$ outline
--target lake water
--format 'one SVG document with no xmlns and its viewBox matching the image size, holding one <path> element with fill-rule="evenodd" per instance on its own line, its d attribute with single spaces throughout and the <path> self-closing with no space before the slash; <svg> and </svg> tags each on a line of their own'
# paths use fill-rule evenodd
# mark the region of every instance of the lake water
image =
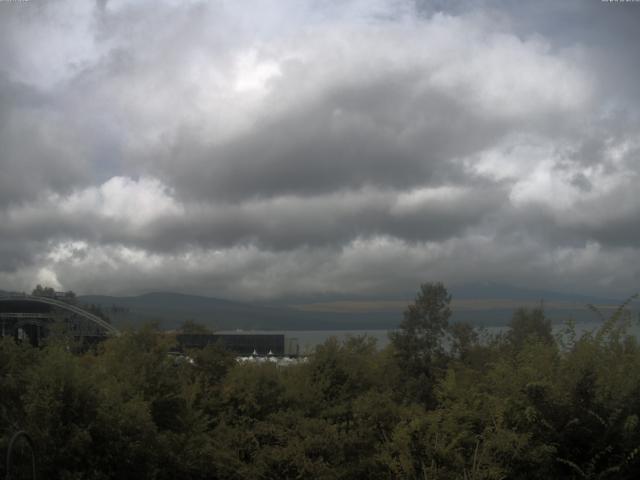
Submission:
<svg viewBox="0 0 640 480">
<path fill-rule="evenodd" d="M 268 330 L 244 331 L 241 333 L 266 334 L 284 334 L 287 339 L 297 339 L 301 354 L 310 353 L 316 346 L 321 344 L 331 337 L 335 337 L 340 341 L 346 340 L 349 337 L 368 336 L 374 338 L 379 348 L 385 348 L 390 342 L 388 335 L 392 330 L 382 330 L 370 329 L 368 330 L 299 330 L 294 331 L 288 330 Z M 603 324 L 600 322 L 582 322 L 576 324 L 575 328 L 577 336 L 579 336 L 586 332 L 595 330 Z M 487 335 L 495 335 L 505 331 L 508 327 L 500 326 L 495 327 L 483 327 L 480 331 Z M 637 321 L 632 324 L 629 332 L 633 334 L 640 339 L 640 325 Z M 561 333 L 567 326 L 563 324 L 553 324 L 553 330 L 554 334 Z M 236 331 L 223 331 L 217 333 L 240 333 Z"/>
<path fill-rule="evenodd" d="M 329 338 L 334 337 L 341 341 L 345 340 L 349 337 L 354 337 L 367 335 L 376 339 L 377 347 L 382 348 L 388 345 L 389 341 L 388 334 L 391 330 L 378 330 L 372 329 L 370 330 L 316 330 L 318 331 L 308 330 L 295 331 L 287 330 L 265 330 L 235 331 L 227 330 L 216 332 L 223 334 L 235 334 L 239 333 L 248 334 L 284 334 L 286 339 L 297 339 L 301 354 L 310 353 L 316 346 L 322 344 Z"/>
</svg>

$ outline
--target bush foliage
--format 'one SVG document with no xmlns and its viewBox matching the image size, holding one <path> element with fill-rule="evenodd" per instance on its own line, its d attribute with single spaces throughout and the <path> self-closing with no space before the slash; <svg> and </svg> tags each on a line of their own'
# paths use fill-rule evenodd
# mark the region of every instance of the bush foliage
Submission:
<svg viewBox="0 0 640 480">
<path fill-rule="evenodd" d="M 27 430 L 36 444 L 39 478 L 57 479 L 395 479 L 437 479 L 638 478 L 640 471 L 640 345 L 628 332 L 629 318 L 623 306 L 596 331 L 578 336 L 570 322 L 563 334 L 554 336 L 542 310 L 517 310 L 507 333 L 484 338 L 468 325 L 449 324 L 449 296 L 442 284 L 424 284 L 387 349 L 378 350 L 371 338 L 329 339 L 305 363 L 279 368 L 272 364 L 238 364 L 230 354 L 214 346 L 188 353 L 192 362 L 169 355 L 175 340 L 151 326 L 108 340 L 89 352 L 78 353 L 72 344 L 59 337 L 40 350 L 8 339 L 0 340 L 0 446 L 3 452 L 13 431 Z"/>
</svg>

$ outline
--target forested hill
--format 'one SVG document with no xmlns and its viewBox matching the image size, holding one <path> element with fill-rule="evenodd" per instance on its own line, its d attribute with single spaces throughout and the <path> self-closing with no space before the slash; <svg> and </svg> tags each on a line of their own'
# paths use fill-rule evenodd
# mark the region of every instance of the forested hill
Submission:
<svg viewBox="0 0 640 480">
<path fill-rule="evenodd" d="M 150 293 L 145 295 L 126 297 L 98 296 L 94 295 L 80 296 L 79 301 L 84 304 L 100 306 L 116 325 L 135 325 L 149 321 L 159 321 L 162 328 L 176 328 L 186 320 L 193 320 L 208 327 L 218 329 L 273 329 L 306 330 L 369 329 L 384 329 L 396 327 L 401 318 L 401 311 L 363 312 L 353 312 L 345 313 L 326 311 L 304 311 L 284 306 L 273 306 L 225 300 L 216 298 L 170 293 Z"/>
<path fill-rule="evenodd" d="M 378 329 L 395 328 L 402 319 L 402 313 L 411 299 L 409 294 L 406 299 L 374 300 L 363 298 L 352 300 L 343 298 L 293 299 L 276 304 L 265 304 L 232 301 L 209 297 L 162 292 L 133 296 L 119 297 L 95 295 L 79 296 L 79 302 L 88 305 L 98 305 L 117 326 L 134 326 L 147 321 L 159 321 L 161 328 L 175 328 L 186 320 L 193 320 L 215 329 L 278 329 L 301 330 Z M 477 325 L 506 325 L 517 308 L 539 306 L 542 302 L 549 318 L 556 323 L 572 318 L 578 321 L 589 321 L 595 318 L 593 314 L 586 306 L 590 304 L 600 305 L 605 310 L 619 305 L 620 300 L 523 289 L 514 287 L 486 284 L 453 288 L 453 320 L 470 322 Z"/>
</svg>

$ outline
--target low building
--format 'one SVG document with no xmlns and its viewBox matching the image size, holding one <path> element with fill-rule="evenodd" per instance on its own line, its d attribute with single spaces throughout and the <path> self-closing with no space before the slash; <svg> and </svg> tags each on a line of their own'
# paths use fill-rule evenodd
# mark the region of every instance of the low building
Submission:
<svg viewBox="0 0 640 480">
<path fill-rule="evenodd" d="M 298 356 L 299 350 L 297 339 L 293 338 L 287 339 L 284 334 L 261 334 L 247 333 L 192 334 L 178 334 L 176 337 L 179 344 L 183 349 L 194 348 L 203 348 L 208 345 L 215 344 L 240 356 L 254 355 L 261 356 Z"/>
</svg>

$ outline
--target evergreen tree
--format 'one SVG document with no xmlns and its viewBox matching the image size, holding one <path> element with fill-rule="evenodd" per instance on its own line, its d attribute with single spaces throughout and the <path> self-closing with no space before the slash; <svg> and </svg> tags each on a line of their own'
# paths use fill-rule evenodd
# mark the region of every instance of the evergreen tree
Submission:
<svg viewBox="0 0 640 480">
<path fill-rule="evenodd" d="M 400 325 L 399 330 L 390 334 L 391 342 L 395 349 L 396 358 L 401 369 L 407 377 L 405 381 L 408 385 L 409 390 L 413 390 L 416 399 L 428 405 L 433 403 L 433 387 L 436 376 L 436 371 L 443 358 L 442 340 L 447 331 L 451 314 L 450 306 L 451 296 L 441 282 L 422 284 L 413 304 L 409 305 L 404 313 L 404 318 Z"/>
</svg>

